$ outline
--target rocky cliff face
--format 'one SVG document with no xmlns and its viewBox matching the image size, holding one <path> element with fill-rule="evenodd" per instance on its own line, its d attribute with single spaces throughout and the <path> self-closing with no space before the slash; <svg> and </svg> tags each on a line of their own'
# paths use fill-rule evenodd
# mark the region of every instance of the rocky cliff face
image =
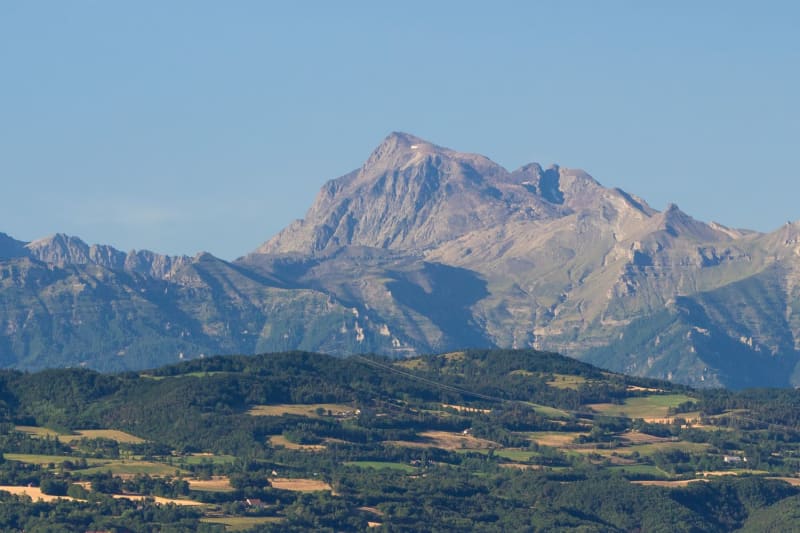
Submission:
<svg viewBox="0 0 800 533">
<path fill-rule="evenodd" d="M 150 252 L 124 252 L 61 235 L 26 244 L 0 233 L 0 360 L 4 366 L 87 364 L 101 368 L 137 368 L 204 354 L 302 348 L 337 353 L 376 351 L 398 356 L 472 346 L 533 347 L 560 351 L 613 369 L 701 385 L 788 385 L 800 382 L 800 224 L 792 224 L 766 235 L 700 222 L 671 205 L 662 213 L 630 193 L 605 187 L 581 170 L 530 164 L 511 172 L 482 156 L 457 152 L 406 134 L 394 133 L 375 149 L 361 168 L 325 184 L 303 220 L 294 222 L 255 251 L 232 264 L 202 253 L 193 258 L 161 256 Z"/>
<path fill-rule="evenodd" d="M 793 240 L 791 235 L 777 237 L 700 222 L 673 205 L 660 213 L 642 199 L 620 190 L 605 188 L 584 171 L 531 164 L 511 172 L 481 156 L 445 149 L 405 134 L 392 134 L 376 149 L 361 169 L 327 184 L 307 214 L 242 261 L 257 266 L 263 256 L 292 253 L 326 262 L 331 250 L 360 246 L 394 250 L 427 262 L 461 268 L 486 283 L 486 294 L 469 305 L 470 325 L 479 325 L 486 339 L 499 346 L 529 347 L 558 350 L 577 357 L 589 358 L 614 369 L 701 384 L 744 384 L 770 381 L 765 375 L 796 365 L 797 321 L 782 300 L 777 308 L 764 306 L 744 313 L 714 311 L 709 295 L 760 276 L 775 280 L 771 254 Z M 768 360 L 757 341 L 741 343 L 752 323 L 784 324 L 783 312 L 791 314 L 791 322 L 755 336 L 771 346 Z M 377 310 L 387 306 L 387 294 L 377 299 L 361 293 L 358 298 Z M 787 281 L 773 283 L 769 292 L 792 295 L 796 286 Z M 731 342 L 737 354 L 726 357 L 717 351 Z M 784 252 L 778 260 L 793 272 L 791 255 Z M 324 274 L 314 281 L 337 293 Z M 709 320 L 721 328 L 713 341 L 708 326 Z M 744 361 L 760 370 L 747 373 L 739 371 Z M 369 277 L 360 275 L 360 282 L 367 285 Z M 663 323 L 664 332 L 651 328 Z"/>
<path fill-rule="evenodd" d="M 89 245 L 78 238 L 61 234 L 57 234 L 24 245 L 24 250 L 23 254 L 42 262 L 59 267 L 83 265 L 96 265 L 107 269 L 147 275 L 159 279 L 165 279 L 172 275 L 177 269 L 190 263 L 190 258 L 183 256 L 168 256 L 154 253 L 146 250 L 140 251 L 135 250 L 125 253 L 107 245 Z"/>
</svg>

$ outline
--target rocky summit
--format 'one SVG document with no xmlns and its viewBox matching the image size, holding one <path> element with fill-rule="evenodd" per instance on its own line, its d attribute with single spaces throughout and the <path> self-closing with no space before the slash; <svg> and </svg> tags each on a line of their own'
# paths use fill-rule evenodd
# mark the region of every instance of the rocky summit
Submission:
<svg viewBox="0 0 800 533">
<path fill-rule="evenodd" d="M 404 133 L 392 133 L 372 153 L 361 168 L 325 184 L 304 219 L 292 223 L 253 252 L 231 263 L 202 252 L 194 257 L 169 257 L 145 251 L 127 253 L 60 235 L 26 244 L 0 233 L 0 366 L 26 368 L 85 365 L 103 370 L 140 368 L 217 353 L 250 353 L 295 349 L 335 353 L 376 352 L 398 356 L 471 347 L 535 348 L 560 352 L 613 370 L 703 386 L 792 386 L 800 383 L 800 222 L 766 234 L 697 221 L 674 205 L 661 212 L 631 193 L 604 187 L 583 170 L 533 164 L 511 171 L 480 155 L 457 152 Z"/>
</svg>

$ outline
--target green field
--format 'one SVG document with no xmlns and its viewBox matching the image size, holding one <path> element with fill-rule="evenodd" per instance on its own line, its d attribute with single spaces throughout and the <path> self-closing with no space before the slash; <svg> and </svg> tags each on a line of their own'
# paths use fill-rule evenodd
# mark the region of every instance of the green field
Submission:
<svg viewBox="0 0 800 533">
<path fill-rule="evenodd" d="M 535 432 L 522 432 L 521 434 L 540 445 L 555 447 L 570 446 L 578 437 L 588 435 L 588 432 L 569 432 L 547 431 L 539 431 Z"/>
<path fill-rule="evenodd" d="M 636 451 L 643 456 L 649 456 L 659 452 L 675 450 L 680 450 L 686 452 L 702 453 L 706 451 L 710 445 L 706 443 L 695 443 L 684 441 L 675 442 L 670 441 L 650 444 L 644 444 L 621 448 L 614 450 L 621 455 L 631 453 Z"/>
<path fill-rule="evenodd" d="M 589 407 L 598 412 L 610 416 L 625 416 L 631 418 L 664 418 L 668 416 L 668 409 L 679 405 L 688 401 L 694 401 L 694 398 L 681 394 L 655 394 L 647 396 L 627 398 L 623 404 L 590 404 Z"/>
<path fill-rule="evenodd" d="M 189 465 L 195 465 L 208 463 L 217 464 L 230 464 L 236 461 L 236 457 L 231 455 L 194 454 L 192 455 L 188 455 L 180 458 L 179 462 Z"/>
<path fill-rule="evenodd" d="M 343 464 L 362 468 L 379 469 L 390 469 L 403 471 L 411 473 L 416 472 L 418 468 L 407 464 L 394 462 L 372 461 L 350 461 Z"/>
<path fill-rule="evenodd" d="M 484 449 L 465 449 L 455 450 L 456 453 L 464 454 L 471 453 L 479 453 L 485 455 L 492 453 L 495 457 L 501 457 L 516 462 L 520 462 L 522 463 L 531 461 L 532 458 L 538 455 L 537 452 L 531 450 L 517 449 Z"/>
<path fill-rule="evenodd" d="M 516 462 L 526 462 L 530 461 L 532 457 L 536 456 L 538 454 L 535 452 L 530 450 L 510 449 L 501 449 L 499 450 L 495 450 L 494 455 L 498 457 L 502 457 Z"/>
<path fill-rule="evenodd" d="M 78 457 L 49 455 L 12 453 L 3 453 L 4 459 L 31 464 L 44 465 L 52 463 L 55 464 L 60 464 L 66 461 L 71 461 L 76 462 L 82 459 Z M 102 464 L 108 461 L 104 459 L 87 458 L 86 460 L 88 464 L 93 465 Z"/>
<path fill-rule="evenodd" d="M 672 477 L 671 475 L 656 466 L 652 465 L 637 464 L 633 465 L 612 466 L 606 467 L 609 470 L 623 473 L 643 475 L 651 476 L 662 479 L 667 479 Z"/>
<path fill-rule="evenodd" d="M 561 450 L 565 453 L 570 454 L 575 453 L 583 455 L 590 454 L 596 454 L 605 457 L 611 457 L 615 455 L 625 457 L 635 452 L 644 457 L 648 457 L 653 455 L 658 452 L 677 450 L 683 451 L 689 453 L 702 453 L 706 452 L 710 445 L 706 443 L 695 443 L 683 441 L 666 441 L 664 442 L 625 446 L 614 448 L 597 448 L 590 445 L 583 447 Z"/>
<path fill-rule="evenodd" d="M 558 419 L 561 418 L 569 418 L 569 414 L 563 410 L 530 402 L 524 402 L 530 406 L 538 413 L 545 416 Z"/>
<path fill-rule="evenodd" d="M 143 461 L 115 460 L 100 460 L 95 466 L 79 471 L 83 474 L 90 474 L 108 472 L 110 471 L 113 475 L 126 475 L 145 474 L 153 476 L 161 476 L 174 475 L 179 469 L 173 466 L 162 463 Z"/>
</svg>

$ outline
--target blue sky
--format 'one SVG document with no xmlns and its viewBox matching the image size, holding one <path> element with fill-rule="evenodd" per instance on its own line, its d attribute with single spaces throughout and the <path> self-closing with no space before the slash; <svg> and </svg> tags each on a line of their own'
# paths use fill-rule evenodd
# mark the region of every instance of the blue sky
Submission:
<svg viewBox="0 0 800 533">
<path fill-rule="evenodd" d="M 481 152 L 510 169 L 532 162 L 584 168 L 603 184 L 636 193 L 661 210 L 671 201 L 699 219 L 767 231 L 800 217 L 800 67 L 800 2 L 671 1 L 661 3 L 632 1 L 442 2 L 265 2 L 144 1 L 140 2 L 4 0 L 0 8 L 0 230 L 25 241 L 60 231 L 121 248 L 192 254 L 204 249 L 229 260 L 247 253 L 305 211 L 324 182 L 360 166 L 373 148 L 392 130 L 406 131 L 457 150 Z"/>
</svg>

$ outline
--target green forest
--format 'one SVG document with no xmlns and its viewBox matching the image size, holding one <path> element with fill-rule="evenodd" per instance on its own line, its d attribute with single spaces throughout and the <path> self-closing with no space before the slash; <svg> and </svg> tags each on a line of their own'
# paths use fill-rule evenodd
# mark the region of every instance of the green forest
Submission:
<svg viewBox="0 0 800 533">
<path fill-rule="evenodd" d="M 527 350 L 471 350 L 399 360 L 373 356 L 336 357 L 302 352 L 204 358 L 142 372 L 106 374 L 79 368 L 35 372 L 0 371 L 0 530 L 7 531 L 445 531 L 787 531 L 800 519 L 800 393 L 790 389 L 696 390 L 662 381 L 614 374 L 556 354 Z"/>
</svg>

